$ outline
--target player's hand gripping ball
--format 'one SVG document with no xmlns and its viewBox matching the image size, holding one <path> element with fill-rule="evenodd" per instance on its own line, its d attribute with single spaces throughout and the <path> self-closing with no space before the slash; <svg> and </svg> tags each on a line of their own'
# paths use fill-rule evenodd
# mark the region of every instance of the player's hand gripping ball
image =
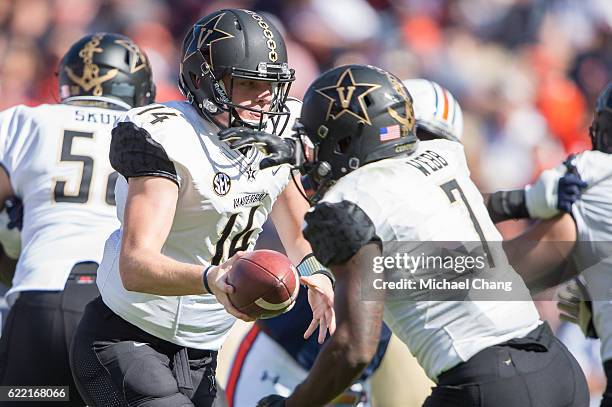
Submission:
<svg viewBox="0 0 612 407">
<path fill-rule="evenodd" d="M 255 319 L 274 317 L 290 310 L 294 306 L 299 289 L 299 277 L 296 268 L 286 256 L 273 250 L 256 250 L 240 257 L 232 266 L 226 281 L 235 288 L 235 292 L 229 295 L 230 302 L 241 312 Z"/>
</svg>

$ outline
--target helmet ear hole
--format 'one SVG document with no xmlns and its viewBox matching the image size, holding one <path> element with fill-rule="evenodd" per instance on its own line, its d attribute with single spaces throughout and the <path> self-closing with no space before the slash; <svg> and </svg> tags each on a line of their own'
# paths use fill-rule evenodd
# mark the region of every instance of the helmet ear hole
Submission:
<svg viewBox="0 0 612 407">
<path fill-rule="evenodd" d="M 364 101 L 366 105 L 366 107 L 370 107 L 373 103 L 373 100 L 369 97 L 371 96 L 367 95 L 364 97 Z"/>
<path fill-rule="evenodd" d="M 199 89 L 200 87 L 200 77 L 195 74 L 194 72 L 190 71 L 189 73 L 190 79 L 195 89 Z"/>
<path fill-rule="evenodd" d="M 336 147 L 336 151 L 342 154 L 346 154 L 350 146 L 351 139 L 350 137 L 346 137 L 340 140 L 339 140 Z"/>
</svg>

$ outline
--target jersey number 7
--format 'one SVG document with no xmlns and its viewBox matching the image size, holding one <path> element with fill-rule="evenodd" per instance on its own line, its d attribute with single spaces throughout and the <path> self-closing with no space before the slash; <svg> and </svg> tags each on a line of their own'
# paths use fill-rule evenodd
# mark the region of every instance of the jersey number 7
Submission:
<svg viewBox="0 0 612 407">
<path fill-rule="evenodd" d="M 467 209 L 475 230 L 478 235 L 487 258 L 490 269 L 491 268 L 495 267 L 492 255 L 487 242 L 485 238 L 481 227 L 463 191 L 456 180 L 452 178 L 452 180 L 440 185 L 441 188 L 452 203 L 456 202 L 456 198 L 452 191 L 457 191 L 466 208 Z"/>
</svg>

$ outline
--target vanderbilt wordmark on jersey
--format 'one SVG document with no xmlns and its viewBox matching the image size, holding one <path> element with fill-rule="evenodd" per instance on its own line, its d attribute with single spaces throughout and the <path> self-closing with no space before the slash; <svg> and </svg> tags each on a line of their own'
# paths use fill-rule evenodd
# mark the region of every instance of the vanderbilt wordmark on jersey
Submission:
<svg viewBox="0 0 612 407">
<path fill-rule="evenodd" d="M 120 174 L 116 189 L 118 216 L 122 222 L 129 177 L 154 176 L 168 178 L 178 185 L 179 193 L 175 216 L 169 235 L 162 250 L 163 254 L 179 261 L 194 264 L 221 264 L 237 251 L 252 249 L 277 197 L 289 182 L 290 166 L 284 166 L 259 170 L 259 163 L 264 155 L 253 147 L 243 153 L 231 149 L 217 138 L 218 127 L 203 119 L 188 102 L 171 102 L 131 110 L 123 121 L 114 129 L 110 157 L 114 167 Z M 234 320 L 211 294 L 176 297 L 160 296 L 125 291 L 118 272 L 118 261 L 121 233 L 118 229 L 107 242 L 104 259 L 99 272 L 98 284 L 105 303 L 120 316 L 144 330 L 163 339 L 185 346 L 206 349 L 217 349 Z"/>
<path fill-rule="evenodd" d="M 108 159 L 111 130 L 123 113 L 116 110 L 62 104 L 33 107 L 18 106 L 0 113 L 0 160 L 10 177 L 13 190 L 23 200 L 25 209 L 22 234 L 22 251 L 17 265 L 12 287 L 8 294 L 9 303 L 13 301 L 15 293 L 26 290 L 62 290 L 73 265 L 81 261 L 100 261 L 105 238 L 118 226 L 115 213 L 114 190 L 117 174 L 111 167 Z"/>
</svg>

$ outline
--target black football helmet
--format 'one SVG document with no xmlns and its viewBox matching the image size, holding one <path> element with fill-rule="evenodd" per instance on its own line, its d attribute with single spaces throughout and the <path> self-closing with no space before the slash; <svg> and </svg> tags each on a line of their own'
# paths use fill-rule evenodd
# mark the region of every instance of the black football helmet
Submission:
<svg viewBox="0 0 612 407">
<path fill-rule="evenodd" d="M 607 153 L 612 153 L 612 81 L 600 94 L 597 100 L 593 120 L 590 129 L 590 133 L 593 149 Z"/>
<path fill-rule="evenodd" d="M 179 87 L 185 96 L 205 118 L 212 120 L 219 125 L 215 117 L 224 113 L 228 113 L 230 126 L 246 126 L 262 130 L 271 118 L 274 132 L 281 133 L 289 118 L 289 111 L 285 104 L 291 83 L 294 79 L 294 70 L 289 68 L 284 40 L 280 33 L 268 19 L 254 12 L 240 9 L 224 9 L 210 14 L 197 21 L 186 36 L 183 44 L 179 78 Z M 268 110 L 239 106 L 232 98 L 235 79 L 246 79 L 269 82 L 272 86 L 272 101 Z M 237 107 L 259 113 L 259 123 L 251 123 L 243 121 L 236 112 Z M 224 76 L 229 83 L 228 90 L 223 81 Z"/>
<path fill-rule="evenodd" d="M 59 66 L 59 92 L 62 102 L 93 104 L 104 107 L 112 107 L 108 104 L 120 105 L 125 104 L 124 108 L 143 106 L 154 102 L 155 96 L 155 86 L 152 79 L 152 70 L 147 57 L 130 38 L 114 33 L 94 33 L 82 38 L 72 46 L 62 59 Z"/>
<path fill-rule="evenodd" d="M 413 152 L 416 147 L 415 120 L 411 96 L 400 80 L 393 75 L 377 67 L 361 65 L 347 65 L 327 71 L 312 83 L 305 94 L 301 113 L 295 128 L 299 135 L 306 135 L 315 148 L 305 156 L 310 157 L 304 169 L 312 177 L 303 181 L 316 185 L 317 191 L 314 198 L 310 199 L 311 203 L 319 199 L 327 188 L 341 177 L 366 164 L 382 159 Z"/>
</svg>

